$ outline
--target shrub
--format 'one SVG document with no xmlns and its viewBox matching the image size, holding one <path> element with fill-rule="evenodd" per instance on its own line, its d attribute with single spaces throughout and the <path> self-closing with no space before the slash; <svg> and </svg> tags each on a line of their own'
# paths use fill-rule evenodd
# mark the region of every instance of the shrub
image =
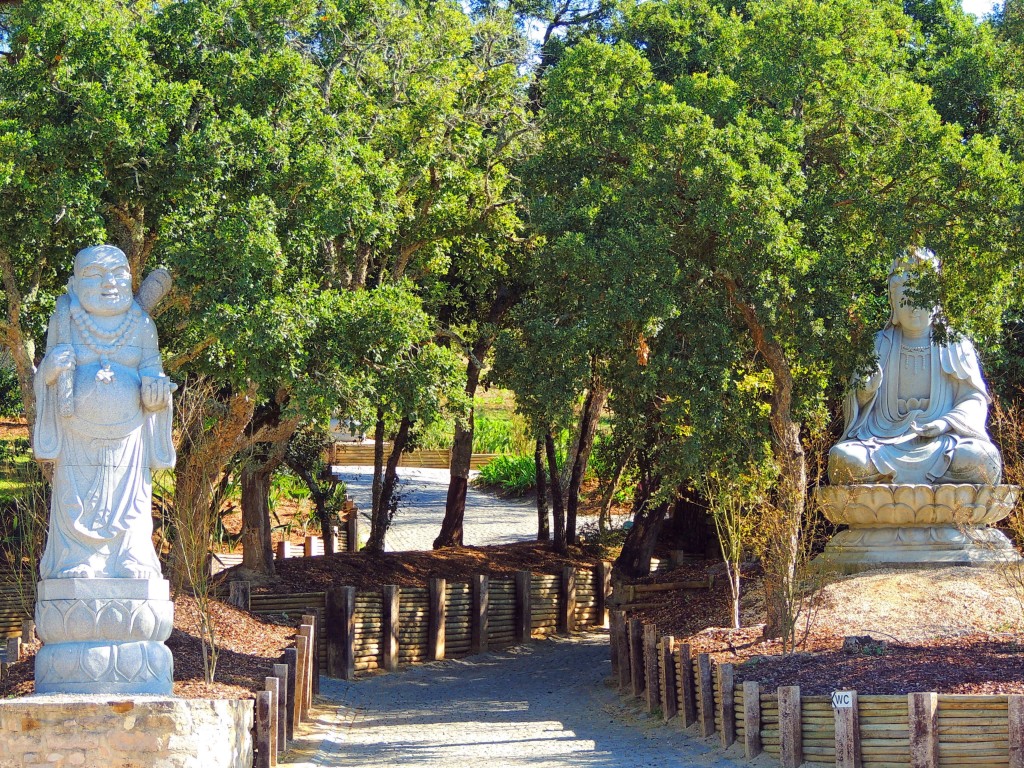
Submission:
<svg viewBox="0 0 1024 768">
<path fill-rule="evenodd" d="M 535 488 L 535 472 L 534 459 L 532 455 L 500 455 L 482 467 L 479 475 L 475 482 L 479 486 L 498 489 L 504 493 L 515 496 L 523 496 Z"/>
</svg>

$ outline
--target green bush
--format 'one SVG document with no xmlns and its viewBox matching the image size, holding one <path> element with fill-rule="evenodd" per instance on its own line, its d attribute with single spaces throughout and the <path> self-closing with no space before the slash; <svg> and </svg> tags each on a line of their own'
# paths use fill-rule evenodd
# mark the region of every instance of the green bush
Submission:
<svg viewBox="0 0 1024 768">
<path fill-rule="evenodd" d="M 532 455 L 500 455 L 482 467 L 475 483 L 480 486 L 497 489 L 509 495 L 518 496 L 523 496 L 535 488 L 535 472 L 534 459 Z"/>
</svg>

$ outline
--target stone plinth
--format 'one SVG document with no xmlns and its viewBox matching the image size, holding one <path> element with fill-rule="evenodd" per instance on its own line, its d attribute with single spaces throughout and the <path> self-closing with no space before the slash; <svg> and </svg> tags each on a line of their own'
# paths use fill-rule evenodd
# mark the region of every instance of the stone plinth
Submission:
<svg viewBox="0 0 1024 768">
<path fill-rule="evenodd" d="M 100 696 L 36 695 L 0 702 L 0 768 L 21 768 L 38 765 L 59 768 L 116 766 L 120 768 L 248 768 L 252 763 L 253 702 L 249 700 L 191 700 L 144 696 L 127 699 Z"/>
<path fill-rule="evenodd" d="M 35 662 L 36 691 L 40 693 L 80 693 L 169 695 L 173 687 L 173 658 L 164 643 L 173 629 L 173 603 L 169 600 L 169 583 L 162 579 L 95 578 L 91 579 L 51 579 L 41 581 L 38 586 L 36 609 L 36 631 L 43 643 Z"/>
<path fill-rule="evenodd" d="M 961 484 L 863 484 L 826 486 L 816 490 L 815 499 L 830 522 L 850 526 L 830 541 L 819 561 L 848 571 L 883 566 L 913 566 L 984 565 L 1016 561 L 1020 558 L 1010 541 L 999 531 L 988 526 L 1005 518 L 1012 510 L 1019 493 L 1019 486 L 1001 485 L 992 486 Z"/>
</svg>

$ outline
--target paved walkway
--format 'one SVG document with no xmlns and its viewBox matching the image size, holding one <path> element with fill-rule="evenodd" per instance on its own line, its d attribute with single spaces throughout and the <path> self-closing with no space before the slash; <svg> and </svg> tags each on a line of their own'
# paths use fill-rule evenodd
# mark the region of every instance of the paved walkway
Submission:
<svg viewBox="0 0 1024 768">
<path fill-rule="evenodd" d="M 450 474 L 448 470 L 399 468 L 400 505 L 385 541 L 385 551 L 429 550 L 440 529 L 443 518 Z M 537 526 L 535 501 L 530 500 L 502 499 L 491 493 L 481 491 L 469 485 L 464 526 L 464 543 L 472 547 L 535 539 Z M 347 484 L 348 494 L 355 502 L 362 515 L 361 526 L 368 532 L 373 467 L 351 466 L 333 466 L 333 471 Z M 620 526 L 623 518 L 613 522 Z"/>
<path fill-rule="evenodd" d="M 303 733 L 283 764 L 299 768 L 325 767 L 368 768 L 451 768 L 459 765 L 486 768 L 738 768 L 746 764 L 726 758 L 711 744 L 683 733 L 677 724 L 664 725 L 608 686 L 607 635 L 597 633 L 570 639 L 553 639 L 460 660 L 425 664 L 348 683 L 324 678 L 314 725 Z"/>
</svg>

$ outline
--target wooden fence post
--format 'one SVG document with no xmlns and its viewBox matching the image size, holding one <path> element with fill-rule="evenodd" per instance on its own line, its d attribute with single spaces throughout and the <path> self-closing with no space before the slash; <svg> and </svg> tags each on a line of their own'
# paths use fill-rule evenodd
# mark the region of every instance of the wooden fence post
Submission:
<svg viewBox="0 0 1024 768">
<path fill-rule="evenodd" d="M 433 577 L 429 581 L 428 626 L 428 658 L 432 660 L 443 660 L 445 656 L 446 592 L 446 579 Z"/>
<path fill-rule="evenodd" d="M 485 574 L 478 574 L 473 576 L 471 584 L 471 653 L 477 654 L 487 652 L 489 645 L 489 576 Z"/>
<path fill-rule="evenodd" d="M 619 628 L 617 637 L 618 681 L 620 690 L 627 690 L 631 684 L 631 669 L 629 635 L 629 622 L 627 614 L 623 611 L 616 611 Z"/>
<path fill-rule="evenodd" d="M 278 727 L 279 743 L 283 751 L 287 750 L 288 741 L 293 737 L 292 722 L 290 715 L 289 674 L 289 664 L 274 664 L 273 673 L 279 682 L 279 720 Z"/>
<path fill-rule="evenodd" d="M 693 661 L 691 654 L 691 648 L 689 644 L 681 644 L 676 648 L 676 653 L 679 664 L 679 685 L 681 704 L 682 723 L 684 728 L 692 726 L 697 720 L 696 697 L 695 693 Z"/>
<path fill-rule="evenodd" d="M 531 638 L 532 632 L 531 588 L 532 574 L 528 571 L 517 571 L 515 577 L 516 609 L 516 626 L 515 638 L 517 642 L 526 642 Z"/>
<path fill-rule="evenodd" d="M 277 548 L 276 559 L 281 560 L 289 558 L 293 556 L 292 548 L 290 542 L 286 541 L 278 542 Z"/>
<path fill-rule="evenodd" d="M 271 724 L 270 719 L 271 695 L 269 691 L 261 691 L 256 694 L 255 715 L 255 725 L 256 735 L 255 744 L 256 756 L 254 768 L 271 768 L 272 763 L 271 756 Z"/>
<path fill-rule="evenodd" d="M 383 590 L 382 621 L 382 658 L 383 666 L 386 671 L 392 672 L 396 670 L 398 666 L 399 638 L 400 624 L 400 588 L 396 585 L 384 585 Z"/>
<path fill-rule="evenodd" d="M 310 667 L 311 689 L 311 693 L 315 695 L 319 693 L 320 683 L 320 654 L 319 650 L 320 640 L 320 631 L 319 610 L 315 608 L 307 608 L 307 613 L 302 616 L 302 623 L 310 625 L 311 629 L 310 636 L 310 648 L 311 662 Z"/>
<path fill-rule="evenodd" d="M 744 681 L 743 686 L 744 735 L 744 755 L 746 759 L 750 760 L 762 753 L 761 729 L 760 684 L 756 681 Z"/>
<path fill-rule="evenodd" d="M 32 643 L 35 639 L 35 621 L 32 619 L 24 619 L 22 622 L 22 643 L 26 645 Z"/>
<path fill-rule="evenodd" d="M 656 624 L 645 624 L 643 628 L 644 685 L 646 696 L 646 708 L 649 713 L 654 712 L 660 704 L 659 674 L 658 670 L 659 656 L 657 648 L 658 637 Z"/>
<path fill-rule="evenodd" d="M 359 551 L 359 516 L 358 509 L 353 503 L 348 517 L 345 521 L 347 542 L 346 543 L 347 552 L 354 553 Z"/>
<path fill-rule="evenodd" d="M 715 734 L 715 712 L 712 665 L 709 654 L 702 653 L 697 655 L 698 685 L 697 694 L 699 698 L 698 714 L 700 723 L 700 735 L 706 738 Z"/>
<path fill-rule="evenodd" d="M 835 747 L 837 768 L 862 768 L 862 762 L 857 691 L 851 691 L 850 707 L 834 707 Z"/>
<path fill-rule="evenodd" d="M 300 634 L 295 638 L 297 653 L 296 682 L 295 689 L 295 720 L 296 724 L 306 721 L 308 709 L 307 694 L 309 651 L 309 639 L 307 634 L 303 634 L 304 626 L 300 628 Z"/>
<path fill-rule="evenodd" d="M 778 700 L 781 762 L 783 768 L 797 768 L 803 761 L 801 710 L 801 701 L 800 690 L 798 686 L 784 686 L 777 689 Z"/>
<path fill-rule="evenodd" d="M 645 669 L 643 651 L 643 624 L 639 618 L 630 618 L 628 623 L 629 629 L 629 643 L 630 677 L 632 695 L 638 698 L 643 694 Z"/>
<path fill-rule="evenodd" d="M 719 713 L 721 724 L 721 743 L 724 750 L 735 742 L 736 727 L 735 706 L 735 694 L 734 669 L 732 664 L 722 663 L 717 666 L 719 697 Z"/>
<path fill-rule="evenodd" d="M 557 626 L 559 632 L 566 634 L 572 634 L 575 630 L 576 599 L 576 569 L 570 565 L 563 568 L 559 585 L 559 594 Z"/>
<path fill-rule="evenodd" d="M 1009 753 L 1009 768 L 1024 768 L 1024 695 L 1014 694 L 1008 696 L 1008 731 Z"/>
<path fill-rule="evenodd" d="M 605 561 L 601 561 L 596 564 L 594 572 L 594 588 L 596 604 L 597 622 L 599 626 L 609 626 L 609 605 L 611 593 L 611 564 Z"/>
<path fill-rule="evenodd" d="M 314 535 L 307 535 L 304 539 L 303 553 L 305 557 L 310 557 L 314 556 L 315 545 L 318 540 L 318 537 Z"/>
<path fill-rule="evenodd" d="M 279 734 L 279 726 L 281 722 L 281 711 L 279 705 L 279 697 L 280 681 L 276 676 L 265 677 L 265 689 L 270 695 L 270 766 L 276 766 L 278 762 L 278 753 L 281 749 Z"/>
<path fill-rule="evenodd" d="M 678 713 L 678 690 L 674 649 L 674 636 L 665 636 L 661 638 L 660 669 L 660 689 L 663 693 L 662 706 L 664 722 L 667 722 Z"/>
<path fill-rule="evenodd" d="M 297 684 L 298 678 L 298 647 L 284 649 L 285 661 L 288 667 L 287 696 L 289 707 L 287 720 L 289 741 L 294 739 L 295 729 L 299 722 L 298 717 L 299 708 L 297 698 L 298 688 Z"/>
<path fill-rule="evenodd" d="M 619 673 L 619 641 L 618 634 L 620 630 L 621 621 L 621 613 L 617 611 L 613 611 L 610 616 L 609 629 L 609 654 L 611 670 L 611 678 L 617 682 Z"/>
<path fill-rule="evenodd" d="M 21 652 L 22 638 L 19 636 L 8 638 L 6 642 L 6 651 L 5 656 L 7 663 L 12 664 L 19 662 L 21 658 Z"/>
<path fill-rule="evenodd" d="M 908 694 L 908 718 L 911 764 L 912 768 L 938 768 L 939 762 L 937 724 L 937 694 L 933 692 Z"/>
<path fill-rule="evenodd" d="M 355 597 L 356 591 L 354 587 L 330 587 L 326 593 L 326 632 L 328 644 L 327 653 L 328 657 L 327 662 L 328 674 L 333 677 L 348 680 L 354 679 Z"/>
</svg>

